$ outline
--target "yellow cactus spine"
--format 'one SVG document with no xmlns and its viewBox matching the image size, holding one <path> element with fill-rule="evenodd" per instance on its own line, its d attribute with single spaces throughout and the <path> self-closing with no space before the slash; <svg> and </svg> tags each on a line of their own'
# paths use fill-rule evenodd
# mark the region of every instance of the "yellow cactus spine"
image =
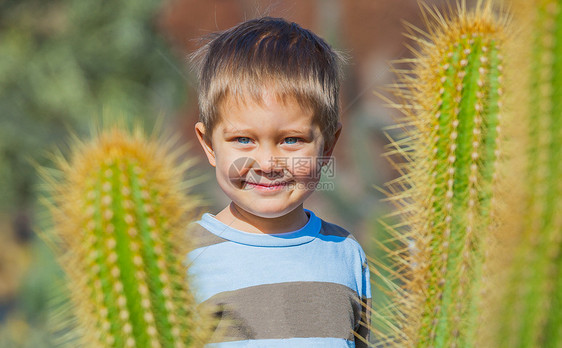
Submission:
<svg viewBox="0 0 562 348">
<path fill-rule="evenodd" d="M 96 347 L 202 347 L 199 324 L 195 322 L 194 303 L 189 292 L 185 270 L 181 265 L 190 246 L 185 235 L 186 228 L 198 203 L 197 199 L 184 193 L 183 175 L 187 166 L 176 165 L 180 151 L 171 152 L 173 143 L 164 144 L 154 139 L 147 139 L 139 128 L 132 132 L 116 126 L 96 134 L 90 142 L 75 141 L 69 161 L 60 155 L 56 160 L 60 176 L 45 176 L 50 187 L 51 199 L 49 205 L 55 225 L 54 230 L 44 235 L 60 257 L 60 262 L 67 274 L 76 324 L 73 334 L 79 336 L 79 342 L 69 344 Z"/>
<path fill-rule="evenodd" d="M 375 324 L 375 336 L 382 337 L 385 343 L 399 347 L 473 347 L 479 312 L 479 300 L 484 258 L 484 242 L 489 231 L 495 190 L 496 170 L 500 155 L 500 126 L 503 88 L 502 73 L 502 51 L 505 37 L 506 20 L 495 16 L 488 1 L 478 3 L 474 9 L 467 10 L 463 1 L 447 16 L 426 8 L 424 13 L 434 18 L 428 22 L 429 32 L 422 38 L 414 36 L 420 32 L 417 28 L 411 33 L 420 45 L 410 71 L 401 71 L 396 93 L 403 102 L 400 107 L 405 115 L 404 126 L 406 136 L 395 140 L 393 153 L 398 153 L 407 163 L 394 163 L 404 176 L 388 185 L 389 198 L 399 210 L 400 222 L 387 228 L 393 236 L 380 246 L 385 250 L 393 250 L 386 260 L 377 260 L 374 265 L 376 276 L 385 276 L 386 291 L 393 300 L 390 304 L 374 308 Z M 379 272 L 378 267 L 387 268 Z"/>
</svg>

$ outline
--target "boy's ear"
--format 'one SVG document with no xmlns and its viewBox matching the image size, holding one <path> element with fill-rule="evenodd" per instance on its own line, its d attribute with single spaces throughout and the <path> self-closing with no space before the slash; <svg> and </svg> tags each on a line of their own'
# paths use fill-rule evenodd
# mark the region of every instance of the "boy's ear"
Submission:
<svg viewBox="0 0 562 348">
<path fill-rule="evenodd" d="M 195 126 L 195 131 L 198 139 L 207 157 L 210 164 L 214 167 L 216 167 L 216 160 L 214 151 L 212 147 L 212 143 L 209 137 L 206 136 L 206 131 L 205 127 L 202 122 L 197 122 Z"/>
<path fill-rule="evenodd" d="M 331 142 L 324 145 L 323 156 L 325 157 L 329 157 L 331 156 L 337 142 L 341 133 L 342 127 L 342 126 L 341 122 L 338 122 L 336 131 L 333 137 Z"/>
</svg>

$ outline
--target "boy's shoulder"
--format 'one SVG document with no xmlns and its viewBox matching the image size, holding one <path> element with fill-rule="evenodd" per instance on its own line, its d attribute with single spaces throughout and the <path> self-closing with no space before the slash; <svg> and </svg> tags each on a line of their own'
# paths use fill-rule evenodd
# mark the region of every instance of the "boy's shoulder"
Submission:
<svg viewBox="0 0 562 348">
<path fill-rule="evenodd" d="M 322 223 L 320 231 L 320 234 L 322 234 L 327 236 L 331 236 L 345 238 L 350 238 L 355 241 L 355 239 L 351 233 L 342 227 L 333 223 L 328 222 L 322 219 L 321 218 Z"/>
<path fill-rule="evenodd" d="M 215 233 L 212 233 L 209 229 L 204 227 L 196 221 L 194 221 L 188 225 L 187 231 L 189 239 L 191 250 L 210 246 L 229 241 L 226 239 L 221 237 Z"/>
<path fill-rule="evenodd" d="M 353 234 L 337 224 L 331 223 L 321 219 L 322 222 L 322 226 L 319 234 L 319 238 L 330 242 L 342 242 L 338 245 L 346 246 L 353 249 L 357 251 L 361 254 L 362 259 L 366 258 L 365 257 L 365 253 L 360 244 Z"/>
<path fill-rule="evenodd" d="M 319 234 L 329 238 L 350 240 L 349 241 L 359 246 L 359 243 L 352 233 L 340 226 L 336 224 L 328 222 L 322 219 L 321 218 L 322 225 L 321 223 L 321 228 Z"/>
</svg>

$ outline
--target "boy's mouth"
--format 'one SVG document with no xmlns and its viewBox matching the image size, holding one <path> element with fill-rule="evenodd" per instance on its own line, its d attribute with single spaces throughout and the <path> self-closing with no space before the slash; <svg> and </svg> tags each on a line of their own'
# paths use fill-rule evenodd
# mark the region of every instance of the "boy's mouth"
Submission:
<svg viewBox="0 0 562 348">
<path fill-rule="evenodd" d="M 254 182 L 246 181 L 242 181 L 243 187 L 250 189 L 255 189 L 265 191 L 273 191 L 280 190 L 290 185 L 290 182 L 285 181 L 283 182 L 258 183 Z"/>
</svg>

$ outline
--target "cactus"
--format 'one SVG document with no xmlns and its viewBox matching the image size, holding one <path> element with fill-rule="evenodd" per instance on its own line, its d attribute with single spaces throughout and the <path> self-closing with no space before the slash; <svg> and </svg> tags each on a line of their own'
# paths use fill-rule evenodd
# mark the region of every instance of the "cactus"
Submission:
<svg viewBox="0 0 562 348">
<path fill-rule="evenodd" d="M 380 247 L 388 252 L 386 258 L 374 260 L 375 277 L 383 277 L 384 290 L 393 300 L 373 310 L 373 334 L 385 344 L 400 347 L 474 347 L 479 314 L 485 247 L 490 232 L 497 181 L 496 169 L 500 158 L 500 129 L 502 98 L 502 51 L 506 36 L 507 19 L 494 15 L 489 1 L 479 1 L 473 10 L 467 10 L 464 2 L 459 3 L 456 11 L 445 15 L 427 7 L 423 10 L 429 29 L 427 34 L 411 26 L 410 34 L 420 45 L 415 58 L 406 62 L 412 64 L 411 70 L 398 70 L 400 80 L 394 90 L 400 101 L 398 106 L 405 116 L 401 123 L 405 133 L 404 138 L 394 139 L 389 157 L 402 176 L 387 185 L 388 198 L 397 208 L 399 222 L 385 225 L 392 237 L 380 243 Z M 406 162 L 392 159 L 397 155 Z"/>
<path fill-rule="evenodd" d="M 184 195 L 183 173 L 190 166 L 174 164 L 181 152 L 172 152 L 172 143 L 164 144 L 154 139 L 146 139 L 140 127 L 131 132 L 121 125 L 97 133 L 89 143 L 75 140 L 69 162 L 62 155 L 56 156 L 57 174 L 43 170 L 44 177 L 49 187 L 51 198 L 48 203 L 55 225 L 53 231 L 44 233 L 43 237 L 54 248 L 67 275 L 74 316 L 67 324 L 74 325 L 66 341 L 72 346 L 80 345 L 96 347 L 195 347 L 202 346 L 205 325 L 199 321 L 201 314 L 194 312 L 195 306 L 187 285 L 186 271 L 181 265 L 190 246 L 185 235 L 186 227 L 198 203 L 196 198 Z"/>
<path fill-rule="evenodd" d="M 562 19 L 561 2 L 553 0 L 532 1 L 513 1 L 514 17 L 522 31 L 524 40 L 517 46 L 517 54 L 527 58 L 517 65 L 513 73 L 526 78 L 519 85 L 529 97 L 519 107 L 518 121 L 526 133 L 526 156 L 521 156 L 526 164 L 518 186 L 522 188 L 525 207 L 521 215 L 515 218 L 521 235 L 518 247 L 510 251 L 517 256 L 510 269 L 512 274 L 507 283 L 508 289 L 498 310 L 497 321 L 502 324 L 495 338 L 497 347 L 562 347 L 562 240 L 562 155 L 560 151 L 562 144 L 562 43 Z"/>
</svg>

